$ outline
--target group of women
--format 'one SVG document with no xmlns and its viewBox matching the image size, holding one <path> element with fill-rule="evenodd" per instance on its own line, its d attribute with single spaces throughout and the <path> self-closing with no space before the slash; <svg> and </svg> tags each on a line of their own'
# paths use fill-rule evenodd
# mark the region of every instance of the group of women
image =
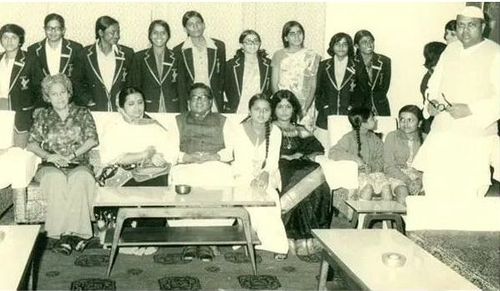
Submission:
<svg viewBox="0 0 500 291">
<path fill-rule="evenodd" d="M 46 228 L 49 237 L 59 238 L 56 250 L 66 254 L 83 249 L 92 235 L 90 206 L 94 193 L 93 169 L 88 160 L 88 152 L 100 142 L 90 111 L 120 111 L 124 120 L 111 126 L 110 143 L 124 138 L 130 141 L 116 145 L 124 148 L 121 156 L 110 156 L 105 140 L 101 140 L 103 161 L 110 164 L 128 165 L 135 168 L 147 165 L 165 169 L 162 175 L 154 175 L 165 183 L 169 167 L 175 164 L 178 145 L 169 130 L 147 116 L 144 112 L 182 112 L 187 110 L 190 86 L 196 82 L 210 85 L 214 99 L 212 111 L 248 114 L 249 118 L 241 123 L 241 134 L 248 138 L 237 140 L 246 143 L 234 148 L 234 165 L 252 186 L 268 188 L 281 188 L 280 195 L 284 194 L 306 176 L 318 168 L 313 158 L 328 148 L 327 115 L 347 115 L 353 107 L 365 107 L 376 115 L 390 115 L 387 93 L 391 76 L 390 58 L 374 52 L 374 36 L 367 30 L 359 30 L 352 39 L 346 32 L 332 36 L 328 50 L 330 58 L 320 62 L 320 55 L 304 46 L 305 29 L 298 21 L 289 21 L 283 27 L 281 35 L 284 49 L 278 50 L 270 60 L 262 48 L 260 35 L 254 30 L 244 30 L 239 38 L 240 47 L 232 59 L 227 61 L 224 42 L 204 36 L 205 22 L 200 12 L 187 11 L 182 18 L 182 25 L 189 36 L 172 50 L 166 45 L 171 36 L 169 24 L 162 20 L 154 20 L 147 29 L 151 47 L 134 54 L 133 50 L 120 44 L 120 24 L 110 16 L 98 17 L 95 27 L 96 43 L 85 47 L 63 37 L 66 29 L 64 18 L 57 14 L 48 14 L 44 21 L 45 39 L 30 46 L 27 53 L 21 50 L 24 40 L 24 30 L 16 24 L 5 24 L 0 30 L 1 43 L 6 51 L 0 57 L 0 109 L 15 110 L 16 146 L 26 147 L 44 160 L 36 176 L 49 200 Z M 329 227 L 331 216 L 331 197 L 328 185 L 319 183 L 309 196 L 283 216 L 287 234 L 298 254 L 307 254 L 316 252 L 310 229 Z M 134 138 L 134 134 L 142 134 L 149 131 L 148 139 Z M 281 247 L 278 258 L 282 258 L 288 247 Z M 253 155 L 248 155 L 248 145 L 254 148 Z"/>
</svg>

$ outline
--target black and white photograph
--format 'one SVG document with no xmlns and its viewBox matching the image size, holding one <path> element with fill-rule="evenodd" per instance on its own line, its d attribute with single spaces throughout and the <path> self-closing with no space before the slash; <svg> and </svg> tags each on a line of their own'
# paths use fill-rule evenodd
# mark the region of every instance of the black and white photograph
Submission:
<svg viewBox="0 0 500 291">
<path fill-rule="evenodd" d="M 500 2 L 448 2 L 228 1 L 52 1 L 0 2 L 0 259 L 0 290 L 500 290 L 500 35 Z"/>
</svg>

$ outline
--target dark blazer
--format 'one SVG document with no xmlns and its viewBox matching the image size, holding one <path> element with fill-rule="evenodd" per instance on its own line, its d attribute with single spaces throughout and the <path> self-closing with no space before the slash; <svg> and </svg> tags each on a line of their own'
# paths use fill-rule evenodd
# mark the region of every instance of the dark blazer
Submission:
<svg viewBox="0 0 500 291">
<path fill-rule="evenodd" d="M 360 55 L 356 55 L 354 59 L 356 66 L 357 85 L 355 91 L 356 101 L 360 103 L 355 106 L 364 106 L 372 109 L 376 115 L 385 116 L 390 116 L 390 109 L 389 102 L 387 98 L 387 93 L 389 89 L 391 77 L 391 59 L 383 55 L 374 53 L 373 55 L 372 64 L 373 80 L 370 80 L 362 58 Z"/>
<path fill-rule="evenodd" d="M 160 97 L 162 92 L 165 103 L 167 112 L 179 112 L 179 102 L 177 90 L 178 67 L 178 62 L 172 50 L 166 49 L 164 54 L 162 76 L 159 77 L 155 58 L 153 48 L 149 48 L 135 53 L 129 76 L 130 85 L 139 88 L 144 94 L 145 102 L 145 110 L 148 112 L 159 112 Z"/>
<path fill-rule="evenodd" d="M 15 111 L 15 129 L 19 132 L 27 132 L 30 128 L 32 124 L 32 113 L 35 107 L 45 105 L 41 97 L 41 89 L 40 84 L 43 77 L 43 74 L 37 59 L 31 56 L 25 51 L 19 50 L 16 56 L 11 75 L 8 100 L 8 109 Z M 0 56 L 0 60 L 4 57 L 5 53 L 1 53 Z"/>
<path fill-rule="evenodd" d="M 244 55 L 239 55 L 229 60 L 226 64 L 224 82 L 224 89 L 228 103 L 226 111 L 230 113 L 235 113 L 239 105 L 242 91 L 245 60 Z M 271 94 L 271 77 L 272 75 L 271 62 L 270 58 L 258 56 L 258 62 L 260 77 L 260 92 L 269 95 Z"/>
<path fill-rule="evenodd" d="M 81 65 L 79 62 L 79 57 L 83 48 L 82 44 L 66 39 L 62 39 L 61 57 L 59 73 L 63 73 L 69 77 L 72 78 L 74 74 L 77 70 L 81 70 Z M 37 57 L 42 69 L 44 76 L 50 75 L 48 67 L 45 47 L 46 39 L 35 43 L 28 47 L 28 53 Z"/>
<path fill-rule="evenodd" d="M 83 72 L 79 90 L 80 94 L 79 98 L 75 100 L 78 105 L 86 106 L 93 111 L 117 111 L 117 99 L 122 89 L 127 83 L 127 78 L 131 65 L 134 53 L 131 48 L 121 45 L 117 45 L 118 49 L 115 53 L 116 59 L 116 65 L 113 80 L 113 84 L 110 93 L 106 88 L 100 73 L 97 58 L 97 44 L 93 44 L 83 49 L 82 54 Z"/>
<path fill-rule="evenodd" d="M 327 119 L 329 115 L 347 115 L 354 102 L 353 97 L 356 86 L 356 75 L 355 64 L 351 58 L 348 59 L 345 73 L 341 84 L 337 84 L 335 77 L 335 63 L 333 58 L 331 58 L 320 62 L 318 72 L 315 101 L 316 108 L 318 111 L 318 116 L 315 124 L 320 128 L 327 129 Z"/>
<path fill-rule="evenodd" d="M 211 87 L 214 97 L 215 103 L 219 112 L 223 112 L 224 102 L 223 92 L 224 88 L 224 73 L 226 58 L 225 45 L 222 41 L 212 38 L 211 40 L 215 43 L 216 49 L 207 48 L 208 58 L 208 68 L 210 84 L 206 84 Z M 193 54 L 191 48 L 186 49 L 182 49 L 184 42 L 182 42 L 173 49 L 176 57 L 179 63 L 178 91 L 180 111 L 183 112 L 187 111 L 187 107 L 189 96 L 189 90 L 195 79 L 194 73 Z"/>
</svg>

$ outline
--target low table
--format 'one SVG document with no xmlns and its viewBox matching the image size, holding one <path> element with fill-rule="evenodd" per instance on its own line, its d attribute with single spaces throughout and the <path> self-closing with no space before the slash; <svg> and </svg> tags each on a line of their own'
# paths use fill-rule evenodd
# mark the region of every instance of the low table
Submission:
<svg viewBox="0 0 500 291">
<path fill-rule="evenodd" d="M 111 253 L 107 273 L 109 277 L 119 246 L 178 245 L 246 245 L 252 265 L 254 274 L 257 274 L 254 248 L 254 244 L 259 244 L 256 234 L 252 232 L 249 214 L 244 207 L 252 207 L 275 206 L 275 202 L 264 193 L 245 187 L 208 188 L 194 187 L 190 193 L 186 195 L 176 194 L 173 187 L 121 187 L 117 188 L 104 187 L 99 188 L 93 207 L 119 207 L 115 229 L 110 229 L 113 235 L 107 235 L 107 242 L 111 244 Z M 234 226 L 204 227 L 172 227 L 150 228 L 132 228 L 123 230 L 123 222 L 129 218 L 192 218 L 196 219 L 209 218 L 236 218 L 242 223 Z"/>
<path fill-rule="evenodd" d="M 0 290 L 9 290 L 24 289 L 23 285 L 26 278 L 29 278 L 29 282 L 28 289 L 32 289 L 33 285 L 32 281 L 33 277 L 32 255 L 34 246 L 40 230 L 40 225 L 0 225 L 0 231 L 4 233 L 4 237 L 0 242 L 0 257 L 3 261 L 0 265 Z"/>
<path fill-rule="evenodd" d="M 370 228 L 373 221 L 383 221 L 385 226 L 386 221 L 394 221 L 396 224 L 396 229 L 404 234 L 404 230 L 403 221 L 401 215 L 406 213 L 406 207 L 398 202 L 394 201 L 374 200 L 346 200 L 345 203 L 353 209 L 354 213 L 352 223 L 354 229 L 357 225 L 357 229 Z"/>
<path fill-rule="evenodd" d="M 337 265 L 341 268 L 358 284 L 361 289 L 378 290 L 420 290 L 424 289 L 439 290 L 474 290 L 478 288 L 400 233 L 392 229 L 381 230 L 377 229 L 364 229 L 360 230 L 344 229 L 314 229 L 312 232 L 322 245 L 323 249 L 322 253 L 323 259 L 321 266 L 318 290 L 325 290 L 328 264 Z M 400 267 L 390 267 L 383 263 L 381 255 L 393 252 L 406 256 L 406 263 Z"/>
</svg>

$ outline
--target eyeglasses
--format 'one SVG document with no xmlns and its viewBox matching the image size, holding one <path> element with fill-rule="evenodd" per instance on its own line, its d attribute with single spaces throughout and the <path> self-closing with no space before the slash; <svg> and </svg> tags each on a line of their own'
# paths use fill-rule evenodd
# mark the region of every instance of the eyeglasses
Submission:
<svg viewBox="0 0 500 291">
<path fill-rule="evenodd" d="M 243 43 L 246 45 L 260 45 L 261 41 L 257 40 L 245 40 Z"/>
<path fill-rule="evenodd" d="M 441 93 L 442 97 L 446 104 L 444 104 L 432 101 L 429 99 L 429 95 L 427 92 L 426 97 L 427 101 L 437 110 L 440 112 L 442 112 L 446 110 L 447 108 L 452 106 L 452 104 L 448 101 L 443 93 Z"/>
<path fill-rule="evenodd" d="M 49 26 L 45 27 L 45 31 L 50 32 L 60 32 L 64 29 L 61 27 L 47 27 Z"/>
</svg>

